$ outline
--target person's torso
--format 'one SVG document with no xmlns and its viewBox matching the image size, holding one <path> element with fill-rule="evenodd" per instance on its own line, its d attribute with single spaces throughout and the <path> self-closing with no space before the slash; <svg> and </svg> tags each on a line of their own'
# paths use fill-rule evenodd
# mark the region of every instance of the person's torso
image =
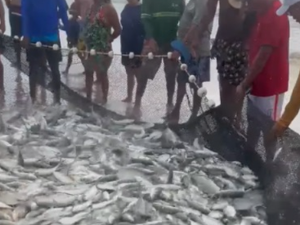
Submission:
<svg viewBox="0 0 300 225">
<path fill-rule="evenodd" d="M 93 0 L 79 0 L 80 8 L 79 12 L 79 16 L 83 19 L 85 19 L 85 18 L 89 12 L 89 11 L 93 4 Z"/>
<path fill-rule="evenodd" d="M 53 36 L 58 34 L 58 24 L 59 20 L 58 15 L 58 5 L 56 0 L 51 1 L 47 0 L 38 0 L 40 1 L 32 0 L 28 0 L 28 22 L 29 26 L 30 36 L 39 37 L 49 36 L 53 37 Z"/>
<path fill-rule="evenodd" d="M 85 27 L 85 35 L 84 33 L 86 43 L 89 49 L 93 48 L 99 51 L 107 51 L 111 49 L 111 44 L 109 43 L 109 39 L 111 34 L 111 30 L 109 26 L 107 21 L 108 19 L 106 16 L 106 11 L 105 7 L 107 7 L 107 4 L 103 4 L 98 6 L 94 5 L 91 8 L 88 14 L 87 14 Z"/>
<path fill-rule="evenodd" d="M 190 0 L 186 6 L 183 13 L 179 23 L 178 33 L 178 37 L 181 41 L 184 38 L 190 27 L 196 21 L 194 21 L 196 14 L 197 16 L 197 23 L 200 24 L 201 18 L 204 16 L 206 8 L 207 0 Z M 209 56 L 210 54 L 210 36 L 212 28 L 212 23 L 208 26 L 208 30 L 204 32 L 202 36 L 199 44 L 198 47 L 199 56 Z"/>
<path fill-rule="evenodd" d="M 177 34 L 178 24 L 179 21 L 184 8 L 182 0 L 151 0 L 152 2 L 151 6 L 150 6 L 153 13 L 152 17 L 153 23 L 153 27 L 154 37 L 159 45 L 163 45 L 168 44 L 172 41 L 176 39 Z"/>
<path fill-rule="evenodd" d="M 263 69 L 254 80 L 251 93 L 257 96 L 269 96 L 286 92 L 288 88 L 289 72 L 289 63 L 288 59 L 289 55 L 289 24 L 287 16 L 283 14 L 280 18 L 283 25 L 280 33 L 276 34 L 280 36 L 280 43 L 278 47 L 274 48 L 265 65 Z M 259 40 L 260 40 L 261 31 L 271 24 L 274 26 L 278 26 L 276 22 L 272 22 L 272 18 L 277 17 L 276 10 L 280 7 L 281 3 L 279 1 L 274 3 L 273 7 L 267 13 L 262 16 L 258 17 L 256 25 L 253 30 L 252 34 L 249 41 L 249 56 L 250 64 L 254 61 L 256 56 L 260 49 L 261 45 Z"/>
<path fill-rule="evenodd" d="M 217 33 L 216 38 L 226 40 L 224 41 L 231 42 L 239 42 L 245 39 L 244 35 L 244 31 L 243 27 L 244 23 L 241 14 L 240 10 L 234 8 L 229 4 L 227 0 L 222 0 L 218 2 L 220 2 L 219 13 L 219 24 Z"/>
<path fill-rule="evenodd" d="M 121 50 L 123 54 L 127 54 L 130 52 L 132 52 L 136 54 L 140 54 L 142 50 L 144 39 L 144 30 L 141 19 L 141 5 L 132 6 L 128 5 L 127 4 L 121 14 L 121 23 L 122 27 L 121 38 Z"/>
<path fill-rule="evenodd" d="M 20 16 L 21 14 L 21 0 L 9 0 L 10 5 L 9 8 L 10 13 L 12 13 L 12 14 Z"/>
</svg>

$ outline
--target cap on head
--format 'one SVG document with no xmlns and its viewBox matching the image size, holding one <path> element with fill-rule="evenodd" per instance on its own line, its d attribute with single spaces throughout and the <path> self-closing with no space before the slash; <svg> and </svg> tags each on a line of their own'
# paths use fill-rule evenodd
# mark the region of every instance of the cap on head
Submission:
<svg viewBox="0 0 300 225">
<path fill-rule="evenodd" d="M 283 0 L 282 6 L 276 11 L 278 12 L 276 12 L 278 16 L 280 16 L 286 13 L 291 6 L 299 2 L 300 2 L 300 0 Z"/>
<path fill-rule="evenodd" d="M 229 4 L 234 8 L 237 9 L 241 9 L 243 4 L 243 0 L 228 0 Z"/>
</svg>

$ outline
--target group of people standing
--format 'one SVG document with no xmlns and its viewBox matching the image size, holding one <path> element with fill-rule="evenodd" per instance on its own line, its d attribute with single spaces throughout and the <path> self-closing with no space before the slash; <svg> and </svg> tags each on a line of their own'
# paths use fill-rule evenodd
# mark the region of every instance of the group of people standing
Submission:
<svg viewBox="0 0 300 225">
<path fill-rule="evenodd" d="M 54 44 L 60 44 L 59 37 L 59 27 L 67 32 L 69 47 L 75 47 L 87 53 L 78 53 L 85 70 L 87 98 L 92 98 L 93 73 L 96 73 L 97 81 L 101 85 L 103 103 L 106 103 L 109 89 L 108 70 L 111 64 L 111 58 L 106 54 L 89 55 L 88 53 L 92 48 L 97 52 L 108 52 L 112 50 L 112 42 L 121 35 L 122 63 L 126 69 L 127 77 L 127 97 L 122 101 L 130 103 L 133 99 L 133 91 L 136 79 L 137 85 L 133 114 L 139 114 L 143 95 L 146 89 L 147 81 L 154 78 L 163 61 L 166 81 L 167 99 L 167 122 L 174 123 L 179 121 L 181 104 L 186 93 L 186 85 L 189 80 L 185 71 L 180 70 L 179 57 L 181 62 L 187 64 L 187 71 L 196 76 L 196 84 L 190 84 L 194 93 L 191 121 L 197 116 L 202 99 L 197 95 L 197 87 L 201 87 L 203 82 L 210 81 L 210 58 L 216 59 L 219 76 L 221 107 L 234 126 L 239 127 L 242 105 L 246 93 L 258 109 L 275 121 L 278 120 L 271 135 L 280 135 L 289 125 L 300 109 L 300 99 L 299 80 L 296 86 L 291 99 L 282 117 L 280 118 L 283 105 L 284 93 L 288 90 L 289 70 L 289 24 L 287 11 L 299 22 L 300 14 L 300 0 L 287 0 L 282 3 L 278 0 L 191 0 L 187 1 L 183 0 L 142 0 L 128 0 L 122 12 L 120 22 L 115 8 L 110 0 L 75 0 L 69 9 L 65 0 L 6 0 L 10 13 L 10 21 L 12 28 L 12 35 L 24 36 L 23 43 L 27 50 L 27 56 L 30 67 L 30 96 L 35 101 L 35 89 L 38 71 L 47 58 L 53 77 L 52 85 L 56 97 L 55 101 L 59 102 L 60 73 L 58 65 L 61 59 L 61 53 L 50 48 L 36 48 L 34 44 L 38 42 L 50 47 Z M 128 56 L 131 52 L 137 55 L 147 55 L 150 51 L 155 55 L 167 55 L 168 51 L 173 53 L 171 59 L 166 57 L 150 59 L 146 57 L 136 57 L 132 58 Z M 212 24 L 217 10 L 219 11 L 218 26 L 216 37 L 211 49 L 211 38 Z M 5 30 L 4 12 L 2 3 L 0 8 L 1 30 Z M 176 83 L 176 76 L 178 85 L 176 104 L 172 104 Z M 71 55 L 65 72 L 67 73 L 71 64 Z M 73 18 L 68 19 L 68 9 Z M 17 55 L 20 48 L 16 47 Z M 61 19 L 63 26 L 59 23 Z"/>
</svg>

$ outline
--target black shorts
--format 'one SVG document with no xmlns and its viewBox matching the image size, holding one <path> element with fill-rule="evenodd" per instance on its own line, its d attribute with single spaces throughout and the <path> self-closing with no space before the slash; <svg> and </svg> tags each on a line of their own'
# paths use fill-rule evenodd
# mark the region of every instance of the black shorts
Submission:
<svg viewBox="0 0 300 225">
<path fill-rule="evenodd" d="M 137 68 L 141 67 L 142 63 L 142 59 L 139 57 L 134 57 L 136 58 L 131 59 L 127 56 L 122 56 L 121 63 L 122 61 L 122 65 L 126 67 Z"/>
<path fill-rule="evenodd" d="M 68 38 L 68 48 L 70 48 L 77 47 L 78 43 L 78 39 Z"/>
<path fill-rule="evenodd" d="M 26 51 L 27 57 L 27 61 L 30 62 L 35 62 L 37 63 L 46 58 L 49 61 L 55 62 L 59 63 L 62 59 L 61 49 L 56 51 L 52 49 L 52 47 L 54 44 L 58 44 L 60 47 L 60 44 L 58 43 L 54 43 L 44 42 L 41 44 L 48 46 L 49 46 L 49 48 L 45 48 L 41 47 L 41 48 L 36 47 L 34 43 L 29 46 Z"/>
<path fill-rule="evenodd" d="M 216 39 L 214 44 L 212 50 L 211 49 L 212 58 L 216 58 L 217 62 L 217 68 L 220 78 L 220 79 L 224 79 L 228 81 L 232 85 L 237 86 L 245 79 L 248 68 L 248 54 L 242 42 L 228 42 L 221 39 Z"/>
<path fill-rule="evenodd" d="M 17 36 L 20 38 L 21 38 L 22 34 L 22 17 L 19 15 L 14 14 L 10 12 L 9 15 L 9 20 L 11 28 L 11 35 L 12 37 Z"/>
</svg>

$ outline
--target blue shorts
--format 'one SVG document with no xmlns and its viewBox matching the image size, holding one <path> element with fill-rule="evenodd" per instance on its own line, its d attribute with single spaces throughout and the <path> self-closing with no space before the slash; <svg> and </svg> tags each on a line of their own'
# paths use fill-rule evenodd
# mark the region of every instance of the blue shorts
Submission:
<svg viewBox="0 0 300 225">
<path fill-rule="evenodd" d="M 196 77 L 196 81 L 199 86 L 201 86 L 203 82 L 209 82 L 210 80 L 210 56 L 205 56 L 207 57 L 201 57 L 196 61 L 192 61 L 191 63 L 187 64 L 188 68 L 189 69 L 187 69 L 190 75 L 194 75 Z M 177 82 L 183 82 L 188 83 L 189 81 L 188 74 L 184 71 L 182 71 L 179 67 L 179 70 L 177 78 Z"/>
</svg>

